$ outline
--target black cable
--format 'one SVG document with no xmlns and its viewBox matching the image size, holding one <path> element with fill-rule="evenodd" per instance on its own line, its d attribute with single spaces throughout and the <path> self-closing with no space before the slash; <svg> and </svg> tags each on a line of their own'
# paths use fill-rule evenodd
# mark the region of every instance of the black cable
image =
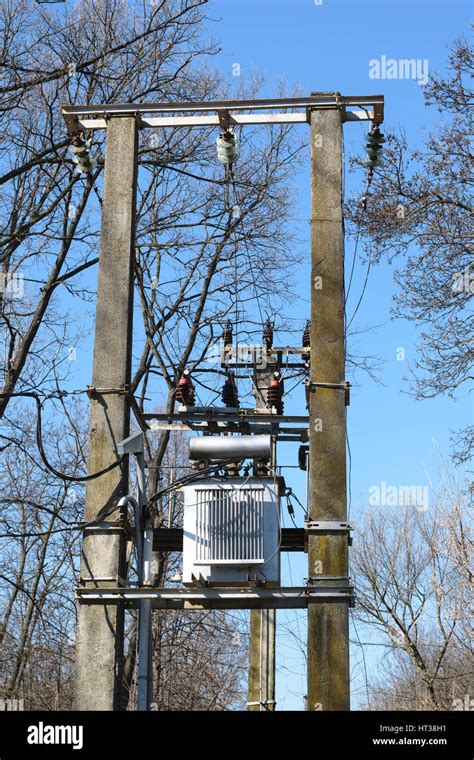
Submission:
<svg viewBox="0 0 474 760">
<path fill-rule="evenodd" d="M 306 516 L 308 516 L 308 512 L 291 488 L 287 488 L 287 494 L 286 492 L 287 497 L 291 496 L 295 498 L 297 502 L 303 510 Z"/>
<path fill-rule="evenodd" d="M 119 466 L 123 462 L 123 457 L 121 457 L 110 465 L 99 471 L 83 476 L 70 476 L 57 470 L 48 460 L 44 449 L 42 437 L 42 403 L 38 394 L 33 392 L 17 392 L 15 393 L 0 393 L 0 397 L 25 397 L 32 398 L 36 401 L 37 411 L 36 436 L 37 446 L 43 463 L 48 470 L 57 477 L 68 482 L 86 482 L 97 478 L 109 472 Z"/>
<path fill-rule="evenodd" d="M 355 245 L 348 287 L 345 296 L 345 303 L 347 303 L 351 287 L 355 266 L 357 251 L 360 235 L 362 223 L 367 209 L 367 205 L 365 202 L 359 221 L 357 228 Z M 370 187 L 372 179 L 372 175 L 370 175 L 368 179 L 364 195 L 366 197 Z"/>
<path fill-rule="evenodd" d="M 366 275 L 362 291 L 359 300 L 351 318 L 348 324 L 346 329 L 348 330 L 358 311 L 363 299 L 365 292 L 369 276 L 371 269 L 371 259 L 369 259 Z"/>
<path fill-rule="evenodd" d="M 224 466 L 232 463 L 236 461 L 235 458 L 227 460 L 224 460 L 208 467 L 185 476 L 175 481 L 165 488 L 157 492 L 148 498 L 147 506 L 148 506 L 155 502 L 164 495 L 171 491 L 175 490 L 180 487 L 196 480 L 199 480 L 201 475 L 211 474 L 216 472 Z"/>
</svg>

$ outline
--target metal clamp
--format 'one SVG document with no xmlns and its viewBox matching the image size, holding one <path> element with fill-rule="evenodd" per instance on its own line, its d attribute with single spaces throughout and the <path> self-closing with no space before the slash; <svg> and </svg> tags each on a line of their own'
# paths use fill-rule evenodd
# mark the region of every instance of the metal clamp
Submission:
<svg viewBox="0 0 474 760">
<path fill-rule="evenodd" d="M 99 577 L 82 577 L 82 575 L 79 579 L 80 584 L 91 583 L 115 583 L 117 587 L 126 587 L 126 581 L 121 576 Z"/>
<path fill-rule="evenodd" d="M 307 553 L 308 534 L 347 533 L 348 546 L 352 546 L 353 540 L 350 532 L 354 529 L 352 525 L 346 522 L 338 521 L 325 521 L 305 520 L 304 528 L 305 532 L 305 550 Z"/>
<path fill-rule="evenodd" d="M 350 384 L 347 380 L 343 383 L 330 383 L 311 381 L 307 381 L 306 385 L 307 384 L 309 391 L 313 391 L 319 388 L 323 388 L 339 390 L 344 390 L 345 394 L 345 405 L 348 406 L 350 405 Z"/>
<path fill-rule="evenodd" d="M 119 521 L 108 522 L 104 521 L 105 522 L 99 522 L 93 523 L 89 525 L 85 524 L 83 528 L 83 532 L 110 533 L 117 533 L 124 532 L 130 534 L 131 530 L 131 526 L 126 523 Z"/>
<path fill-rule="evenodd" d="M 349 605 L 351 608 L 355 607 L 355 602 L 354 587 L 350 585 L 350 578 L 347 576 L 332 576 L 318 575 L 308 577 L 308 587 L 324 589 L 330 583 L 332 589 L 341 593 L 341 596 L 347 597 Z"/>
<path fill-rule="evenodd" d="M 309 533 L 343 532 L 350 532 L 355 528 L 347 522 L 339 521 L 327 521 L 305 520 L 304 527 L 305 531 Z"/>
<path fill-rule="evenodd" d="M 121 387 L 117 388 L 107 387 L 109 388 L 99 388 L 93 385 L 88 385 L 86 392 L 90 399 L 96 396 L 100 396 L 110 394 L 126 395 L 127 397 L 130 393 L 130 384 L 126 384 Z"/>
</svg>

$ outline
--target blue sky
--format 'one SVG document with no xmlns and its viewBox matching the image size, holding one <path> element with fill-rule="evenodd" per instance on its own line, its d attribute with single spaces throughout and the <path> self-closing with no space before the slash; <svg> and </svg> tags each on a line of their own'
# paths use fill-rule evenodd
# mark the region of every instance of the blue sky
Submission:
<svg viewBox="0 0 474 760">
<path fill-rule="evenodd" d="M 345 95 L 382 93 L 385 97 L 385 128 L 404 128 L 411 146 L 420 145 L 440 114 L 424 107 L 422 89 L 412 80 L 374 80 L 369 78 L 369 60 L 381 57 L 427 59 L 430 71 L 443 70 L 447 56 L 446 45 L 469 30 L 470 5 L 464 2 L 433 0 L 424 2 L 379 0 L 370 2 L 325 0 L 320 5 L 311 0 L 213 0 L 208 16 L 221 22 L 210 26 L 223 45 L 218 67 L 231 78 L 233 63 L 240 63 L 241 78 L 249 77 L 253 68 L 265 72 L 266 83 L 263 95 L 274 96 L 278 79 L 283 77 L 290 88 L 297 84 L 303 92 L 336 90 Z M 415 359 L 416 325 L 390 319 L 391 296 L 395 291 L 392 268 L 384 263 L 372 269 L 364 299 L 356 319 L 357 329 L 379 324 L 379 328 L 359 337 L 357 351 L 380 355 L 385 361 L 380 377 L 384 385 L 379 387 L 367 378 L 359 377 L 360 384 L 353 390 L 349 412 L 349 432 L 352 455 L 352 514 L 357 517 L 367 504 L 369 487 L 379 483 L 426 485 L 436 483 L 441 462 L 449 458 L 449 433 L 472 418 L 472 405 L 464 391 L 456 400 L 442 398 L 420 402 L 407 395 L 408 385 L 402 379 Z M 304 613 L 279 613 L 277 700 L 279 709 L 302 709 L 305 684 L 303 656 L 285 628 L 298 629 L 304 637 Z M 296 183 L 303 252 L 308 239 L 309 197 L 309 176 L 304 170 Z M 345 154 L 363 153 L 366 124 L 345 125 Z M 363 704 L 363 674 L 360 664 L 360 652 L 353 650 L 353 705 Z M 298 279 L 302 300 L 299 314 L 302 320 L 308 315 L 309 269 L 303 264 Z M 365 275 L 365 265 L 358 260 L 348 311 L 350 315 L 358 300 Z M 293 583 L 301 583 L 306 574 L 306 556 L 289 555 Z M 363 187 L 364 173 L 346 173 L 346 194 Z M 304 493 L 304 479 L 293 469 L 288 481 L 302 497 Z M 301 395 L 296 393 L 285 409 L 301 413 Z M 288 557 L 282 556 L 283 582 L 290 582 Z M 377 653 L 371 648 L 367 658 L 368 670 L 376 666 Z M 288 462 L 293 456 L 286 447 L 280 454 L 279 463 Z M 353 240 L 346 240 L 346 255 L 350 262 L 353 250 Z M 405 352 L 405 361 L 397 361 L 396 352 L 401 347 Z M 363 641 L 366 632 L 358 630 Z"/>
</svg>

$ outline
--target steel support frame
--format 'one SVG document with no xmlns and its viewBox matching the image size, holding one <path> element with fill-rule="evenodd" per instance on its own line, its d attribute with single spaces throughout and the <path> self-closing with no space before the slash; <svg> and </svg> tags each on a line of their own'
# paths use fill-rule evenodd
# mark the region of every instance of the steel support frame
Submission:
<svg viewBox="0 0 474 760">
<path fill-rule="evenodd" d="M 316 588 L 312 586 L 268 588 L 264 587 L 236 588 L 194 588 L 190 589 L 133 587 L 101 588 L 80 588 L 76 590 L 76 598 L 80 604 L 118 604 L 123 603 L 128 607 L 138 607 L 142 600 L 148 600 L 153 609 L 303 609 L 312 604 L 320 602 L 347 603 L 353 599 L 353 588 L 347 584 L 335 585 Z"/>
<path fill-rule="evenodd" d="M 338 93 L 321 94 L 315 93 L 310 97 L 196 102 L 156 103 L 138 104 L 134 103 L 94 105 L 63 105 L 62 112 L 69 134 L 74 134 L 82 130 L 106 129 L 108 121 L 113 116 L 136 115 L 138 128 L 210 126 L 221 126 L 224 120 L 229 124 L 242 124 L 309 123 L 311 111 L 317 109 L 342 109 L 344 121 L 356 121 L 373 120 L 376 124 L 383 121 L 383 95 L 355 96 L 343 96 Z M 277 108 L 277 113 L 255 113 L 259 111 L 268 111 Z M 149 114 L 162 114 L 159 116 L 149 116 Z M 246 110 L 251 113 L 239 113 Z"/>
<path fill-rule="evenodd" d="M 106 129 L 111 117 L 135 116 L 138 129 L 146 128 L 192 126 L 216 126 L 224 124 L 242 124 L 311 123 L 311 113 L 316 110 L 340 110 L 342 121 L 373 121 L 376 125 L 383 122 L 384 99 L 382 95 L 362 96 L 342 96 L 338 93 L 313 93 L 311 97 L 301 98 L 228 101 L 169 103 L 63 106 L 62 111 L 69 135 L 73 135 L 82 130 Z M 198 589 L 102 588 L 79 588 L 76 595 L 81 605 L 86 604 L 137 606 L 145 599 L 153 608 L 170 609 L 203 609 L 207 608 L 236 609 L 314 608 L 315 603 L 353 603 L 353 591 L 348 582 L 343 585 L 335 585 L 316 588 L 311 586 L 273 589 L 267 588 L 236 589 L 228 590 L 210 588 Z M 234 422 L 249 424 L 248 418 L 237 417 Z M 284 422 L 271 415 L 270 423 Z M 271 109 L 279 109 L 278 113 L 267 113 Z M 169 415 L 165 422 L 170 424 Z"/>
</svg>

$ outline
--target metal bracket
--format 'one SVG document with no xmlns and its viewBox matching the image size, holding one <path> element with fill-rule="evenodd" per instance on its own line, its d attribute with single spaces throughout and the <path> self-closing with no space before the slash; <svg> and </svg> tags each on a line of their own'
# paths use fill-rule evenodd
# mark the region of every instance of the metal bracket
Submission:
<svg viewBox="0 0 474 760">
<path fill-rule="evenodd" d="M 309 533 L 343 532 L 350 532 L 355 528 L 347 522 L 337 521 L 325 521 L 305 520 L 304 529 Z"/>
<path fill-rule="evenodd" d="M 143 453 L 144 449 L 144 443 L 143 432 L 139 432 L 134 434 L 133 434 L 117 444 L 117 450 L 118 454 L 123 455 L 129 453 Z"/>
<path fill-rule="evenodd" d="M 248 702 L 246 703 L 248 707 L 253 706 L 260 706 L 275 705 L 277 704 L 276 700 L 267 700 L 263 701 L 254 701 Z"/>
<path fill-rule="evenodd" d="M 217 112 L 220 128 L 225 132 L 230 130 L 231 125 L 235 123 L 235 118 L 234 120 L 227 109 L 219 109 Z"/>
<path fill-rule="evenodd" d="M 121 576 L 101 577 L 82 577 L 82 575 L 79 579 L 80 584 L 91 583 L 115 583 L 119 587 L 126 587 L 126 582 Z"/>
<path fill-rule="evenodd" d="M 350 384 L 347 380 L 343 383 L 328 383 L 312 381 L 307 381 L 306 385 L 307 384 L 309 391 L 314 391 L 318 388 L 325 388 L 339 390 L 344 390 L 345 394 L 345 405 L 348 406 L 350 405 Z"/>
<path fill-rule="evenodd" d="M 308 534 L 347 533 L 348 546 L 352 546 L 352 537 L 350 532 L 354 530 L 353 526 L 347 522 L 331 521 L 325 521 L 305 520 L 304 526 L 305 534 L 305 550 L 307 553 Z"/>
<path fill-rule="evenodd" d="M 117 533 L 123 531 L 128 534 L 131 532 L 131 527 L 126 523 L 119 521 L 107 522 L 99 522 L 89 525 L 84 525 L 83 532 L 90 532 Z"/>
<path fill-rule="evenodd" d="M 129 395 L 130 391 L 130 384 L 126 384 L 121 387 L 117 388 L 98 388 L 92 385 L 88 385 L 86 392 L 90 399 L 95 396 L 111 394 Z"/>
<path fill-rule="evenodd" d="M 333 576 L 318 575 L 308 577 L 308 588 L 312 588 L 321 591 L 329 586 L 326 585 L 331 583 L 331 588 L 336 589 L 341 593 L 344 593 L 348 599 L 349 607 L 354 608 L 355 606 L 355 602 L 354 587 L 350 585 L 350 578 L 347 576 Z"/>
</svg>

